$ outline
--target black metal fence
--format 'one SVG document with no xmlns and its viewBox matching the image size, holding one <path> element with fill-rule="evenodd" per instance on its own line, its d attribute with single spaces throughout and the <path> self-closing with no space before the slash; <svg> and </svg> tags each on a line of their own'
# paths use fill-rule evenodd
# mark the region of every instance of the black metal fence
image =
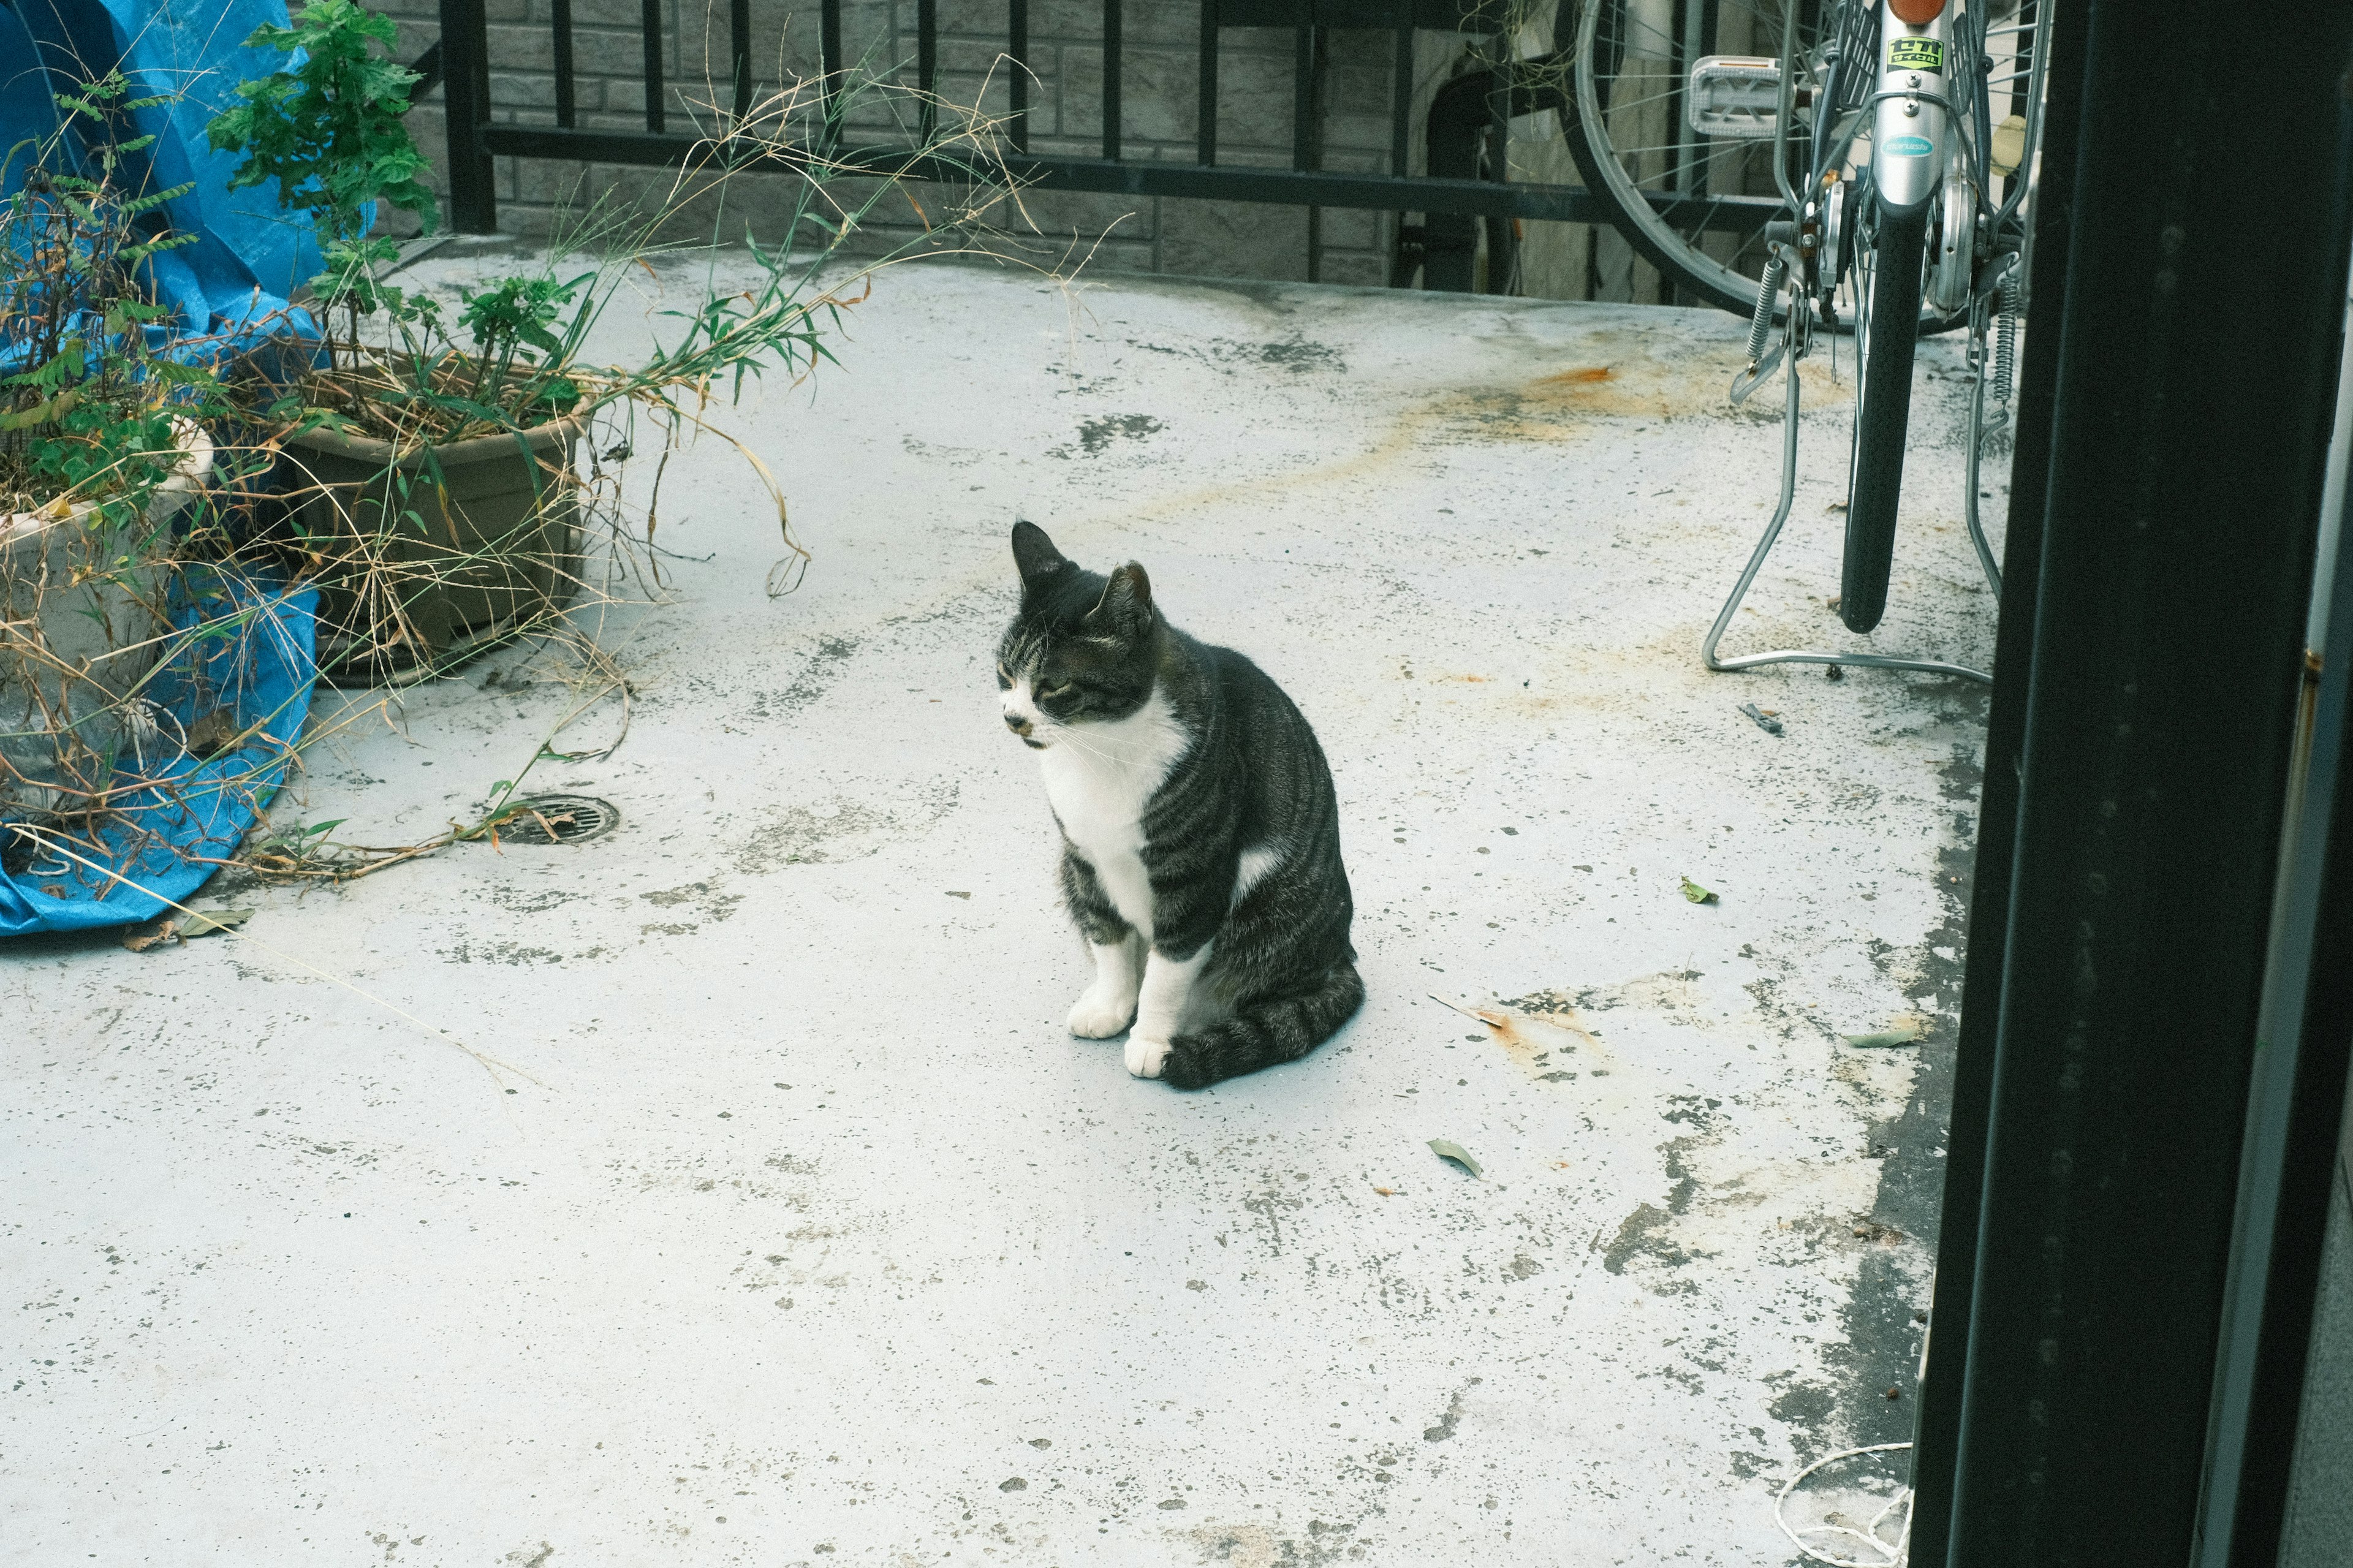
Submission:
<svg viewBox="0 0 2353 1568">
<path fill-rule="evenodd" d="M 1500 154 L 1485 161 L 1490 178 L 1409 176 L 1415 31 L 1493 32 L 1480 8 L 1499 9 L 1496 0 L 1200 0 L 1196 162 L 1123 157 L 1123 15 L 1124 3 L 1170 4 L 1170 0 L 1103 0 L 1101 155 L 1032 153 L 1029 144 L 1029 0 L 1006 0 L 1005 58 L 1011 100 L 1003 132 L 1008 151 L 984 172 L 1029 188 L 1273 204 L 1314 209 L 1354 208 L 1499 220 L 1520 218 L 1609 225 L 1617 215 L 1608 197 L 1580 186 L 1509 182 Z M 430 79 L 445 80 L 450 215 L 459 232 L 492 233 L 498 226 L 494 156 L 646 166 L 795 166 L 797 159 L 771 146 L 746 149 L 672 129 L 665 102 L 663 0 L 642 0 L 644 130 L 585 129 L 575 123 L 572 0 L 553 0 L 554 124 L 521 125 L 494 118 L 484 0 L 440 0 L 441 39 L 419 64 Z M 1242 27 L 1290 27 L 1294 35 L 1294 96 L 1289 169 L 1219 163 L 1219 32 Z M 1396 37 L 1388 174 L 1325 171 L 1314 89 L 1319 61 L 1334 29 L 1377 29 Z M 735 116 L 752 110 L 754 54 L 750 0 L 728 0 L 728 71 Z M 954 180 L 970 176 L 967 165 L 930 167 L 908 147 L 825 147 L 828 162 Z M 841 0 L 820 0 L 819 80 L 828 126 L 845 72 Z M 915 84 L 928 103 L 938 76 L 939 0 L 917 0 Z M 1716 198 L 1708 205 L 1708 226 L 1738 232 L 1755 228 L 1777 207 L 1768 199 Z M 1508 115 L 1528 100 L 1505 86 L 1489 95 L 1497 153 Z M 1546 105 L 1569 114 L 1574 102 L 1556 91 Z"/>
</svg>

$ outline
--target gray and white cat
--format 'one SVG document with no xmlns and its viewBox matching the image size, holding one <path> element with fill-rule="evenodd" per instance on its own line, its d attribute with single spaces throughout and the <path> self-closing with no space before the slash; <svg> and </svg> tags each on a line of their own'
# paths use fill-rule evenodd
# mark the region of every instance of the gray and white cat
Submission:
<svg viewBox="0 0 2353 1568">
<path fill-rule="evenodd" d="M 1124 1058 L 1129 1072 L 1189 1089 L 1306 1055 L 1356 1012 L 1365 995 L 1348 936 L 1354 907 L 1341 858 L 1335 787 L 1311 727 L 1275 682 L 1238 652 L 1205 645 L 1171 626 L 1154 604 L 1145 568 L 1133 562 L 1104 576 L 1079 569 L 1032 523 L 1016 522 L 1011 543 L 1022 586 L 1021 608 L 1001 641 L 997 671 L 1006 724 L 1039 755 L 1050 805 L 1063 837 L 1061 879 L 1068 907 L 1092 951 L 1097 974 L 1068 1017 L 1074 1035 L 1104 1039 L 1131 1027 Z"/>
</svg>

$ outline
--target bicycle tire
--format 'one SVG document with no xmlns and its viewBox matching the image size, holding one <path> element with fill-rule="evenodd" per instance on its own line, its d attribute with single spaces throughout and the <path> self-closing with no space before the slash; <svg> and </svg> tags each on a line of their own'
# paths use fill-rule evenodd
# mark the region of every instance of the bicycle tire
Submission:
<svg viewBox="0 0 2353 1568">
<path fill-rule="evenodd" d="M 1638 256 L 1683 289 L 1720 309 L 1745 316 L 1754 311 L 1764 258 L 1761 246 L 1744 247 L 1757 252 L 1747 273 L 1708 255 L 1657 216 L 1641 192 L 1641 185 L 1610 139 L 1608 129 L 1611 109 L 1604 84 L 1616 85 L 1616 63 L 1608 57 L 1623 51 L 1624 40 L 1604 34 L 1601 25 L 1624 10 L 1621 0 L 1583 0 L 1575 39 L 1572 97 L 1574 111 L 1559 117 L 1571 153 L 1588 190 L 1605 196 L 1618 214 L 1614 226 Z M 1673 39 L 1664 44 L 1675 70 L 1688 69 Z M 1776 301 L 1775 320 L 1786 315 L 1786 302 Z"/>
<path fill-rule="evenodd" d="M 1923 289 L 1927 214 L 1925 205 L 1905 214 L 1880 213 L 1862 323 L 1840 602 L 1841 619 L 1852 632 L 1869 633 L 1883 618 L 1888 596 Z"/>
</svg>

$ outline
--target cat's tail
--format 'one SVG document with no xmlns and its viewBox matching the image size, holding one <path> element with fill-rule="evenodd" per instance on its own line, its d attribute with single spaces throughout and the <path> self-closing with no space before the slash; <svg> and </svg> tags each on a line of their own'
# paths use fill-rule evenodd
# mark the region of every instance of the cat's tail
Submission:
<svg viewBox="0 0 2353 1568">
<path fill-rule="evenodd" d="M 1172 1040 L 1160 1076 L 1171 1087 L 1192 1089 L 1303 1057 L 1324 1041 L 1356 1012 L 1366 997 L 1363 984 L 1352 961 L 1343 959 L 1307 989 L 1256 1002 L 1230 1018 L 1197 1032 L 1179 1035 Z"/>
</svg>

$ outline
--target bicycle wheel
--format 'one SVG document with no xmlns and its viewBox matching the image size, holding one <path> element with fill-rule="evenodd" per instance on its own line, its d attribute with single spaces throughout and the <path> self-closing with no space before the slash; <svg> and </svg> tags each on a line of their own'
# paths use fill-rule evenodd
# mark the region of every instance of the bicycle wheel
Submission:
<svg viewBox="0 0 2353 1568">
<path fill-rule="evenodd" d="M 1925 207 L 1899 216 L 1882 211 L 1868 270 L 1862 281 L 1855 419 L 1841 578 L 1841 618 L 1851 630 L 1862 634 L 1874 628 L 1883 615 L 1888 595 L 1923 288 L 1927 213 Z"/>
<path fill-rule="evenodd" d="M 1782 212 L 1770 162 L 1770 142 L 1705 139 L 1691 130 L 1684 116 L 1684 85 L 1692 62 L 1715 53 L 1778 58 L 1782 51 L 1784 8 L 1777 0 L 1721 0 L 1706 5 L 1666 0 L 1584 0 L 1573 47 L 1575 113 L 1562 115 L 1564 132 L 1588 189 L 1608 195 L 1621 213 L 1617 235 L 1598 238 L 1601 297 L 1673 304 L 1680 295 L 1744 315 L 1753 311 L 1767 256 L 1761 227 Z M 1800 59 L 1813 57 L 1819 26 L 1801 26 L 1797 42 Z"/>
<path fill-rule="evenodd" d="M 1710 55 L 1779 58 L 1786 13 L 1780 0 L 1581 0 L 1572 52 L 1574 112 L 1562 115 L 1564 132 L 1587 188 L 1607 195 L 1620 212 L 1617 232 L 1596 246 L 1602 297 L 1644 302 L 1711 304 L 1745 316 L 1753 311 L 1767 254 L 1761 227 L 1783 214 L 1771 164 L 1772 141 L 1701 135 L 1689 123 L 1686 100 L 1691 66 Z M 2036 0 L 1989 0 L 1988 42 L 1998 114 L 2019 110 L 2035 27 Z M 1794 46 L 1802 84 L 1811 87 L 1841 7 L 1827 0 L 1802 6 Z M 1967 310 L 1924 319 L 1924 331 L 1944 331 L 1967 321 Z M 1795 144 L 1802 160 L 1812 108 L 1800 106 Z M 1977 112 L 1972 103 L 1964 111 L 1973 128 Z"/>
</svg>

